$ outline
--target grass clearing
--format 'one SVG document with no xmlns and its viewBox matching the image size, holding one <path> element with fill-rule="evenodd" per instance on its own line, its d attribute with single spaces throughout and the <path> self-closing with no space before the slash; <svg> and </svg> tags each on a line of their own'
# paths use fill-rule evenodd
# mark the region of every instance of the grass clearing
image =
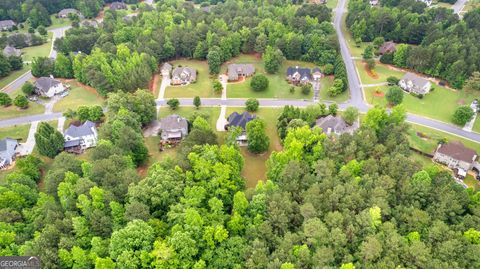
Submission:
<svg viewBox="0 0 480 269">
<path fill-rule="evenodd" d="M 277 133 L 276 123 L 279 115 L 283 109 L 281 108 L 263 108 L 261 106 L 255 114 L 260 118 L 264 120 L 266 124 L 266 133 L 270 140 L 270 146 L 268 151 L 262 154 L 253 154 L 248 151 L 246 147 L 241 147 L 241 152 L 244 158 L 244 168 L 241 175 L 246 179 L 246 184 L 247 188 L 254 188 L 259 180 L 265 180 L 267 171 L 266 162 L 270 156 L 272 151 L 278 151 L 282 150 L 280 139 Z M 226 115 L 227 116 L 236 111 L 240 113 L 245 111 L 243 107 L 228 107 Z"/>
<path fill-rule="evenodd" d="M 22 53 L 22 57 L 24 61 L 31 61 L 36 57 L 48 57 L 50 54 L 51 49 L 51 45 L 53 33 L 49 32 L 47 38 L 47 42 L 41 45 L 36 46 L 28 47 L 21 49 Z"/>
<path fill-rule="evenodd" d="M 8 137 L 11 138 L 19 140 L 19 142 L 23 142 L 27 139 L 30 127 L 31 124 L 26 124 L 22 125 L 17 125 L 8 127 L 0 128 L 0 139 L 3 139 Z"/>
<path fill-rule="evenodd" d="M 95 105 L 103 105 L 105 100 L 96 92 L 93 92 L 92 89 L 84 87 L 83 85 L 75 81 L 69 82 L 71 86 L 71 90 L 69 91 L 69 95 L 63 98 L 55 104 L 53 110 L 56 112 L 61 112 L 65 111 L 70 108 L 71 109 L 76 110 L 79 106 L 86 105 L 90 106 Z"/>
<path fill-rule="evenodd" d="M 256 69 L 256 74 L 263 74 L 269 79 L 269 86 L 265 91 L 257 92 L 253 91 L 250 87 L 251 77 L 242 82 L 237 82 L 229 83 L 227 87 L 227 98 L 272 98 L 295 99 L 311 99 L 313 96 L 313 90 L 307 95 L 302 94 L 300 87 L 295 87 L 295 92 L 291 94 L 289 90 L 292 85 L 288 83 L 285 79 L 287 68 L 291 66 L 298 66 L 312 68 L 316 67 L 316 65 L 312 63 L 299 61 L 284 61 L 279 71 L 275 74 L 267 74 L 263 65 L 262 59 L 255 55 L 249 54 L 247 55 L 243 54 L 223 64 L 221 70 L 222 73 L 226 73 L 228 64 L 235 63 L 250 63 L 254 65 Z"/>
<path fill-rule="evenodd" d="M 385 83 L 389 76 L 394 76 L 398 78 L 402 78 L 405 73 L 406 72 L 391 69 L 389 66 L 377 62 L 375 67 L 373 71 L 374 71 L 377 76 L 373 77 L 367 73 L 365 63 L 361 60 L 354 61 L 359 74 L 361 83 L 364 84 L 372 84 Z"/>
<path fill-rule="evenodd" d="M 29 102 L 29 107 L 26 109 L 21 109 L 13 105 L 12 105 L 8 107 L 0 107 L 0 120 L 9 119 L 11 118 L 22 117 L 30 115 L 40 114 L 44 113 L 45 109 L 45 107 L 39 104 L 33 102 Z"/>
<path fill-rule="evenodd" d="M 419 125 L 414 124 L 410 124 L 411 127 L 408 131 L 408 137 L 410 144 L 410 146 L 421 151 L 426 153 L 433 154 L 437 147 L 439 140 L 444 139 L 448 141 L 458 141 L 462 142 L 465 146 L 473 149 L 478 152 L 480 152 L 480 142 L 476 142 L 447 133 L 426 127 Z"/>
<path fill-rule="evenodd" d="M 220 97 L 220 94 L 215 94 L 213 90 L 213 78 L 209 74 L 208 65 L 206 61 L 190 60 L 176 60 L 170 62 L 174 68 L 178 66 L 186 66 L 191 67 L 197 70 L 197 81 L 193 83 L 187 85 L 179 86 L 170 86 L 166 88 L 165 94 L 165 98 L 184 98 L 197 96 L 204 97 Z"/>
<path fill-rule="evenodd" d="M 406 93 L 404 95 L 403 105 L 407 111 L 411 113 L 428 117 L 434 119 L 440 120 L 448 123 L 452 123 L 452 116 L 456 108 L 462 105 L 468 105 L 476 98 L 480 98 L 480 93 L 473 93 L 462 91 L 451 90 L 437 85 L 433 85 L 435 91 L 432 91 L 426 95 L 421 99 Z M 388 88 L 388 86 L 382 86 L 378 87 L 366 87 L 364 90 L 367 102 L 374 105 L 386 106 L 387 102 L 384 96 Z M 479 127 L 479 123 L 477 123 L 477 127 L 477 131 Z M 378 90 L 380 94 L 376 92 Z"/>
</svg>

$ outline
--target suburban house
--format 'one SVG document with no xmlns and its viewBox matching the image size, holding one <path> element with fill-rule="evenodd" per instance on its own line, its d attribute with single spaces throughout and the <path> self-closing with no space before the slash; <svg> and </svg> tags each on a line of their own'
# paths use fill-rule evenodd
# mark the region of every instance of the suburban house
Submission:
<svg viewBox="0 0 480 269">
<path fill-rule="evenodd" d="M 21 56 L 22 53 L 21 50 L 15 48 L 15 47 L 8 45 L 3 49 L 3 55 L 7 57 L 14 56 Z"/>
<path fill-rule="evenodd" d="M 395 52 L 396 50 L 396 44 L 392 41 L 387 41 L 389 42 L 385 42 L 379 47 L 378 52 L 381 55 L 387 54 L 391 54 Z"/>
<path fill-rule="evenodd" d="M 60 11 L 57 15 L 58 18 L 67 18 L 71 15 L 69 14 L 76 15 L 81 19 L 83 18 L 83 15 L 77 10 L 72 8 L 68 8 Z"/>
<path fill-rule="evenodd" d="M 162 76 L 166 76 L 170 77 L 170 73 L 171 73 L 173 67 L 172 66 L 172 65 L 167 62 L 162 65 L 161 70 Z"/>
<path fill-rule="evenodd" d="M 13 20 L 4 20 L 0 21 L 0 30 L 4 31 L 8 31 L 12 29 L 16 24 Z"/>
<path fill-rule="evenodd" d="M 82 21 L 81 25 L 85 27 L 91 27 L 98 28 L 99 23 L 95 20 L 86 20 Z"/>
<path fill-rule="evenodd" d="M 112 2 L 110 6 L 110 10 L 119 10 L 126 9 L 128 8 L 127 4 L 126 4 L 122 2 Z"/>
<path fill-rule="evenodd" d="M 477 153 L 473 150 L 466 147 L 460 142 L 451 142 L 444 144 L 439 144 L 435 153 L 433 157 L 433 160 L 439 163 L 446 165 L 450 168 L 453 169 L 457 177 L 464 178 L 469 170 L 473 168 L 475 162 L 477 157 Z"/>
<path fill-rule="evenodd" d="M 64 92 L 66 89 L 64 85 L 58 80 L 54 79 L 51 75 L 51 77 L 41 77 L 36 80 L 34 86 L 36 94 L 50 98 L 57 94 Z"/>
<path fill-rule="evenodd" d="M 403 89 L 408 92 L 411 92 L 417 94 L 426 94 L 430 91 L 431 87 L 431 82 L 426 79 L 418 76 L 412 73 L 408 72 L 401 78 L 399 82 L 399 86 Z"/>
<path fill-rule="evenodd" d="M 344 120 L 342 117 L 338 116 L 328 115 L 329 116 L 322 117 L 316 120 L 315 126 L 320 127 L 325 134 L 329 135 L 334 134 L 339 135 L 346 134 L 344 133 L 353 134 L 359 127 L 359 122 L 355 121 L 352 125 L 348 125 Z"/>
<path fill-rule="evenodd" d="M 379 4 L 379 0 L 370 0 L 369 2 L 372 7 L 375 6 L 377 6 Z"/>
<path fill-rule="evenodd" d="M 161 119 L 160 121 L 161 139 L 165 141 L 176 140 L 180 140 L 186 137 L 188 133 L 188 123 L 186 119 L 178 115 L 174 114 Z"/>
<path fill-rule="evenodd" d="M 182 85 L 191 83 L 196 81 L 196 70 L 192 68 L 188 67 L 178 67 L 173 70 L 172 75 L 171 85 Z"/>
<path fill-rule="evenodd" d="M 18 146 L 18 144 L 17 140 L 10 138 L 5 138 L 1 140 L 0 141 L 0 169 L 2 169 L 6 168 L 12 164 L 16 157 L 16 150 Z"/>
<path fill-rule="evenodd" d="M 227 73 L 229 82 L 230 81 L 235 81 L 239 80 L 240 77 L 247 77 L 252 76 L 255 72 L 255 67 L 251 64 L 230 64 L 229 66 L 228 64 L 228 69 Z"/>
<path fill-rule="evenodd" d="M 295 67 L 288 67 L 287 72 L 287 77 L 286 79 L 291 83 L 296 85 L 309 83 L 312 77 L 310 68 L 302 68 L 297 66 Z"/>
<path fill-rule="evenodd" d="M 317 67 L 313 69 L 312 72 L 312 76 L 313 80 L 317 81 L 321 79 L 323 75 L 320 70 L 321 69 Z"/>
<path fill-rule="evenodd" d="M 233 113 L 229 115 L 227 119 L 228 123 L 225 127 L 227 130 L 230 126 L 234 126 L 242 128 L 242 132 L 236 139 L 237 144 L 240 146 L 247 146 L 248 144 L 248 139 L 246 133 L 246 127 L 247 123 L 251 121 L 257 117 L 247 112 L 243 112 L 242 114 L 236 113 L 238 112 L 233 112 Z"/>
<path fill-rule="evenodd" d="M 64 135 L 65 142 L 64 147 L 65 151 L 73 153 L 81 153 L 88 148 L 95 147 L 97 143 L 98 136 L 95 123 L 90 121 L 86 121 L 80 126 L 71 125 L 65 130 Z"/>
</svg>

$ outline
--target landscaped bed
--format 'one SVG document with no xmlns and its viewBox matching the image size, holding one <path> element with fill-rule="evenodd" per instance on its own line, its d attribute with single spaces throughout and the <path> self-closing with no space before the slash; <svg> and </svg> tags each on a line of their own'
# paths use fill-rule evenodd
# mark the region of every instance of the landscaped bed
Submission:
<svg viewBox="0 0 480 269">
<path fill-rule="evenodd" d="M 361 60 L 354 61 L 360 77 L 360 80 L 363 85 L 368 84 L 372 84 L 385 83 L 388 77 L 393 76 L 397 77 L 398 79 L 402 78 L 405 72 L 392 69 L 394 68 L 377 62 L 375 67 L 371 75 L 367 69 L 365 63 Z"/>
<path fill-rule="evenodd" d="M 279 71 L 274 74 L 267 74 L 264 68 L 262 60 L 258 55 L 241 55 L 230 60 L 222 66 L 222 73 L 225 73 L 229 63 L 249 63 L 254 65 L 256 70 L 256 74 L 263 74 L 269 79 L 269 86 L 265 91 L 255 92 L 250 87 L 251 77 L 247 78 L 245 81 L 228 83 L 227 90 L 227 97 L 232 98 L 271 98 L 294 99 L 311 99 L 313 96 L 313 88 L 309 95 L 302 94 L 300 87 L 295 87 L 294 93 L 290 93 L 291 84 L 286 81 L 286 76 L 287 68 L 293 66 L 312 68 L 316 67 L 316 65 L 312 63 L 297 61 L 284 61 Z"/>
<path fill-rule="evenodd" d="M 178 66 L 189 67 L 196 69 L 197 73 L 197 78 L 196 82 L 187 85 L 177 86 L 170 86 L 166 88 L 165 94 L 165 98 L 180 98 L 182 97 L 187 98 L 191 98 L 196 96 L 205 97 L 219 97 L 222 95 L 214 93 L 213 86 L 212 87 L 213 78 L 209 74 L 208 65 L 206 61 L 190 60 L 178 60 L 170 62 L 174 68 Z"/>
</svg>

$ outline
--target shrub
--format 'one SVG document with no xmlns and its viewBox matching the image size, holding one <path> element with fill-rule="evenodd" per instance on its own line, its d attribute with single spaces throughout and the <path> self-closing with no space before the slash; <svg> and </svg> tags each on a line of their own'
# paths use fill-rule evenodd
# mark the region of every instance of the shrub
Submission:
<svg viewBox="0 0 480 269">
<path fill-rule="evenodd" d="M 403 91 L 400 87 L 396 86 L 391 86 L 393 87 L 389 87 L 385 96 L 388 102 L 393 105 L 397 105 L 403 102 Z"/>
<path fill-rule="evenodd" d="M 453 115 L 452 120 L 455 124 L 462 126 L 464 126 L 467 122 L 471 120 L 475 113 L 472 108 L 471 108 L 468 106 L 459 106 L 455 111 Z"/>
<path fill-rule="evenodd" d="M 269 84 L 267 77 L 261 74 L 258 74 L 254 76 L 253 77 L 250 84 L 251 88 L 255 91 L 263 91 L 267 89 Z"/>
<path fill-rule="evenodd" d="M 28 108 L 29 103 L 27 97 L 23 95 L 18 95 L 14 100 L 14 105 L 18 107 L 23 109 Z"/>
<path fill-rule="evenodd" d="M 295 91 L 295 88 L 296 87 L 292 86 L 289 88 L 289 91 L 292 95 Z"/>
<path fill-rule="evenodd" d="M 397 85 L 399 83 L 399 79 L 397 77 L 393 76 L 389 76 L 387 79 L 388 85 Z"/>
<path fill-rule="evenodd" d="M 259 102 L 258 100 L 254 98 L 250 98 L 245 102 L 246 108 L 247 111 L 251 112 L 255 112 L 257 111 L 259 106 Z"/>
<path fill-rule="evenodd" d="M 380 58 L 380 62 L 384 64 L 393 64 L 393 56 L 395 55 L 391 54 L 383 54 Z"/>
<path fill-rule="evenodd" d="M 11 105 L 12 104 L 12 100 L 8 94 L 3 92 L 0 92 L 0 104 L 1 106 L 5 106 L 6 107 Z"/>
<path fill-rule="evenodd" d="M 306 95 L 310 94 L 312 87 L 312 85 L 308 83 L 303 85 L 302 86 L 301 88 L 302 94 Z"/>
<path fill-rule="evenodd" d="M 326 64 L 323 68 L 323 73 L 326 75 L 332 75 L 334 71 L 334 66 L 331 64 Z"/>
<path fill-rule="evenodd" d="M 176 110 L 179 106 L 179 100 L 175 98 L 171 99 L 167 101 L 167 105 L 169 106 L 171 110 Z"/>
<path fill-rule="evenodd" d="M 27 96 L 32 95 L 34 91 L 34 87 L 32 83 L 28 81 L 26 82 L 25 82 L 21 89 L 23 93 Z"/>
</svg>

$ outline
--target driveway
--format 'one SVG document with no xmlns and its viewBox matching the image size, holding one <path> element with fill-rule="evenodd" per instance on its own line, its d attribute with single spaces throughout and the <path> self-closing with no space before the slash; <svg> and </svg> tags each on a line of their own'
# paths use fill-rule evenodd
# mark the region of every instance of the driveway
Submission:
<svg viewBox="0 0 480 269">
<path fill-rule="evenodd" d="M 27 139 L 24 143 L 20 143 L 18 149 L 17 147 L 17 152 L 20 156 L 24 156 L 28 155 L 32 153 L 35 146 L 35 138 L 34 136 L 36 132 L 39 122 L 40 121 L 36 121 L 32 123 L 30 127 L 29 132 Z"/>
</svg>

